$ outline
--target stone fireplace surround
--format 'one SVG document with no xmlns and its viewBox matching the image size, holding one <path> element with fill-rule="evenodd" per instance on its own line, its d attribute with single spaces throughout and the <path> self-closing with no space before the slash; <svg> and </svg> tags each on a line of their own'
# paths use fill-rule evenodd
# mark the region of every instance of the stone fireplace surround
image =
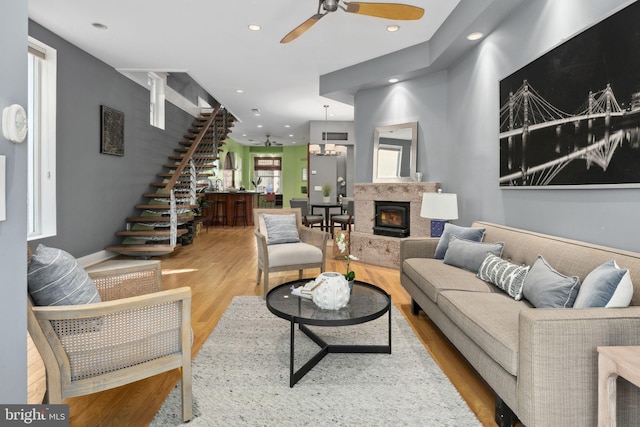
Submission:
<svg viewBox="0 0 640 427">
<path fill-rule="evenodd" d="M 355 228 L 350 234 L 351 254 L 357 257 L 361 262 L 399 269 L 400 238 L 374 235 L 372 229 L 374 222 L 376 200 L 395 201 L 406 201 L 410 203 L 410 237 L 430 237 L 430 219 L 420 217 L 420 213 L 422 201 L 422 194 L 426 192 L 436 192 L 440 187 L 440 183 L 434 182 L 400 182 L 396 183 L 355 183 L 353 191 L 355 212 L 354 216 Z"/>
</svg>

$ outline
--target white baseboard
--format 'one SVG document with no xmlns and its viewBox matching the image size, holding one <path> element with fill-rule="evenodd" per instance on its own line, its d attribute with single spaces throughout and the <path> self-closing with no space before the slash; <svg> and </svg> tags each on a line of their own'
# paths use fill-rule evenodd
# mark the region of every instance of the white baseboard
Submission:
<svg viewBox="0 0 640 427">
<path fill-rule="evenodd" d="M 117 253 L 109 251 L 104 250 L 91 254 L 87 255 L 77 259 L 80 266 L 84 268 L 91 266 L 96 264 L 110 259 L 118 255 Z"/>
</svg>

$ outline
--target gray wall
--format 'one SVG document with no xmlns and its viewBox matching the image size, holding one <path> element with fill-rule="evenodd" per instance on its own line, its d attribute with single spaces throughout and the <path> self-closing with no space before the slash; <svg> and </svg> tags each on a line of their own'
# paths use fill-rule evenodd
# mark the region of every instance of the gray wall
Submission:
<svg viewBox="0 0 640 427">
<path fill-rule="evenodd" d="M 194 119 L 170 103 L 166 104 L 165 131 L 149 125 L 149 91 L 125 77 L 109 66 L 52 33 L 35 22 L 29 21 L 29 34 L 56 49 L 58 54 L 57 163 L 57 236 L 33 242 L 61 248 L 77 257 L 95 253 L 119 241 L 114 232 L 124 229 L 126 217 L 137 213 L 133 205 L 144 201 L 142 195 L 153 190 L 148 184 L 157 180 L 156 174 L 164 171 L 162 167 Z M 106 105 L 125 114 L 125 140 L 124 157 L 100 154 L 100 105 Z"/>
<path fill-rule="evenodd" d="M 0 281 L 2 297 L 0 301 L 0 340 L 2 347 L 0 354 L 0 402 L 7 404 L 27 403 L 26 312 L 26 223 L 27 211 L 26 206 L 27 144 L 15 144 L 5 139 L 0 132 L 0 155 L 6 156 L 6 221 L 0 222 L 0 270 L 2 274 Z M 3 65 L 0 69 L 0 111 L 12 104 L 17 103 L 27 108 L 27 0 L 0 1 L 0 57 Z"/>
<path fill-rule="evenodd" d="M 594 2 L 575 0 L 551 1 L 537 0 L 525 3 L 469 54 L 446 71 L 382 88 L 359 91 L 356 96 L 356 143 L 359 158 L 357 176 L 359 182 L 371 182 L 372 133 L 375 126 L 418 120 L 419 126 L 418 170 L 422 172 L 425 180 L 442 182 L 444 191 L 458 193 L 460 219 L 456 222 L 465 226 L 476 218 L 640 252 L 640 229 L 637 218 L 640 211 L 640 189 L 557 189 L 501 190 L 498 186 L 499 167 L 498 154 L 499 81 L 585 28 L 594 24 L 630 2 L 619 0 L 605 0 Z"/>
</svg>

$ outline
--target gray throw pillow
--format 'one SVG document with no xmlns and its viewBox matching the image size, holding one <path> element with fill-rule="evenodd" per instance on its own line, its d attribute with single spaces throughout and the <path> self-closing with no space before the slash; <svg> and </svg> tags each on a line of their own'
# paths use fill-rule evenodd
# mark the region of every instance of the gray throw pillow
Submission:
<svg viewBox="0 0 640 427">
<path fill-rule="evenodd" d="M 448 248 L 451 234 L 463 239 L 478 242 L 482 241 L 485 232 L 485 228 L 469 227 L 463 227 L 447 223 L 446 223 L 435 252 L 434 259 L 443 259 Z"/>
<path fill-rule="evenodd" d="M 459 238 L 452 234 L 444 259 L 444 263 L 465 269 L 476 273 L 488 254 L 492 254 L 498 257 L 502 254 L 504 242 L 488 243 L 477 242 Z"/>
<path fill-rule="evenodd" d="M 633 294 L 633 287 L 628 269 L 620 269 L 614 259 L 603 264 L 595 269 L 586 276 L 581 286 L 574 304 L 573 308 L 602 307 L 628 307 L 631 301 Z"/>
<path fill-rule="evenodd" d="M 101 302 L 101 298 L 93 281 L 83 268 L 79 266 L 76 259 L 68 253 L 60 249 L 52 248 L 39 244 L 28 265 L 28 290 L 35 305 L 42 306 L 49 306 L 83 304 Z"/>
<path fill-rule="evenodd" d="M 263 216 L 267 232 L 267 245 L 271 245 L 287 243 L 295 243 L 300 241 L 297 228 L 296 218 L 296 214 L 264 214 Z"/>
<path fill-rule="evenodd" d="M 530 266 L 520 266 L 512 263 L 492 254 L 488 254 L 478 270 L 477 277 L 483 280 L 491 283 L 503 290 L 509 295 L 516 300 L 521 300 L 523 295 L 523 287 L 526 276 L 530 269 Z"/>
<path fill-rule="evenodd" d="M 538 255 L 538 258 L 531 268 L 527 275 L 524 283 L 523 296 L 537 308 L 569 308 L 573 306 L 580 287 L 580 282 L 578 276 L 566 276 L 553 269 L 542 256 Z"/>
</svg>

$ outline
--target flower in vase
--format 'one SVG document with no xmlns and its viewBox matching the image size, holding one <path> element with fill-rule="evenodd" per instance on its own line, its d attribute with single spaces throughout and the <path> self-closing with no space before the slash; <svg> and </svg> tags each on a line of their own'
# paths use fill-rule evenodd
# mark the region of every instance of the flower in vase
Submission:
<svg viewBox="0 0 640 427">
<path fill-rule="evenodd" d="M 350 264 L 351 260 L 357 261 L 358 258 L 350 254 L 350 246 L 347 240 L 347 233 L 338 233 L 335 240 L 341 255 L 345 257 L 347 264 L 346 272 L 344 276 L 346 280 L 351 281 L 355 279 L 355 272 L 350 269 Z"/>
</svg>

